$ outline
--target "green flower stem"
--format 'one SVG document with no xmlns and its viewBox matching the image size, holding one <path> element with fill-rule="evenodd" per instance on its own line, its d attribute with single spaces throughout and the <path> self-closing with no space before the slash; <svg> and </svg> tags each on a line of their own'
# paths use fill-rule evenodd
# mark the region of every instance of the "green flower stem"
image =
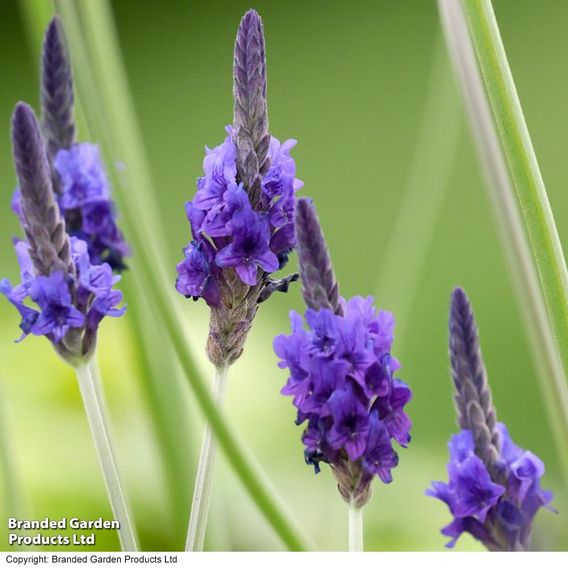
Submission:
<svg viewBox="0 0 568 568">
<path fill-rule="evenodd" d="M 357 507 L 353 502 L 349 506 L 349 552 L 363 552 L 363 507 Z"/>
<path fill-rule="evenodd" d="M 522 298 L 523 314 L 539 367 L 539 376 L 550 411 L 549 415 L 554 432 L 559 455 L 564 466 L 568 472 L 568 454 L 566 443 L 568 436 L 568 387 L 566 381 L 568 370 L 568 273 L 557 230 L 502 43 L 490 1 L 466 0 L 462 5 L 445 0 L 440 3 L 448 31 L 456 36 L 454 41 L 449 37 L 450 45 L 454 45 L 454 58 L 462 83 L 474 130 L 487 175 L 494 190 L 493 197 L 503 235 L 511 256 L 509 261 Z M 473 54 L 468 57 L 469 41 L 465 20 L 466 15 L 484 83 L 482 85 Z"/>
<path fill-rule="evenodd" d="M 143 274 L 148 301 L 155 319 L 162 321 L 169 335 L 170 341 L 199 404 L 228 460 L 253 500 L 285 544 L 292 550 L 304 550 L 309 547 L 304 537 L 248 452 L 235 436 L 217 408 L 188 348 L 183 328 L 177 315 L 181 308 L 171 293 L 173 278 L 169 279 L 163 260 L 168 247 L 161 248 L 156 244 L 163 241 L 161 229 L 156 213 L 158 211 L 146 164 L 123 70 L 108 4 L 102 0 L 75 2 L 67 0 L 57 0 L 56 5 L 63 18 L 71 45 L 71 53 L 76 62 L 75 69 L 80 93 L 91 130 L 102 143 L 108 161 L 121 160 L 126 164 L 126 171 L 119 175 L 111 170 L 126 232 L 135 249 L 134 269 Z M 85 27 L 83 33 L 77 10 Z M 87 36 L 88 48 L 83 41 Z"/>
<path fill-rule="evenodd" d="M 95 368 L 95 364 L 91 361 L 80 365 L 75 368 L 85 409 L 108 495 L 114 516 L 120 525 L 118 533 L 122 551 L 137 551 L 136 539 L 124 493 L 121 484 L 111 444 L 102 402 L 100 397 L 101 393 Z"/>
<path fill-rule="evenodd" d="M 217 444 L 210 427 L 206 424 L 199 461 L 191 510 L 186 547 L 186 551 L 203 551 L 207 521 L 211 498 L 212 485 L 214 473 Z M 212 396 L 218 407 L 221 408 L 227 383 L 228 371 L 228 366 L 215 370 L 215 374 L 212 391 Z"/>
<path fill-rule="evenodd" d="M 537 160 L 508 63 L 490 0 L 465 0 L 464 6 L 476 52 L 509 170 L 516 192 L 540 277 L 542 289 L 565 371 L 568 372 L 568 273 L 557 229 Z"/>
</svg>

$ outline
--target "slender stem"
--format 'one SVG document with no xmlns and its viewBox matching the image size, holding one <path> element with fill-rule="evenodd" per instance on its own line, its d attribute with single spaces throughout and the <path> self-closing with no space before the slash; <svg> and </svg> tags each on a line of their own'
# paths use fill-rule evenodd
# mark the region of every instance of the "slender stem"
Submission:
<svg viewBox="0 0 568 568">
<path fill-rule="evenodd" d="M 568 372 L 568 272 L 555 222 L 528 129 L 524 117 L 490 0 L 467 0 L 464 4 L 471 34 L 502 145 L 532 248 L 532 252 L 538 269 L 543 293 L 565 371 Z"/>
<path fill-rule="evenodd" d="M 217 447 L 217 442 L 209 425 L 206 424 L 199 460 L 192 503 L 187 540 L 186 551 L 202 551 L 203 549 L 209 509 L 210 505 L 212 485 L 213 480 Z M 226 387 L 228 372 L 228 365 L 215 370 L 212 392 L 212 396 L 218 407 L 221 407 Z"/>
<path fill-rule="evenodd" d="M 113 453 L 103 408 L 100 398 L 101 394 L 100 385 L 97 385 L 97 379 L 93 361 L 77 366 L 76 372 L 84 405 L 108 495 L 115 519 L 120 523 L 118 534 L 122 551 L 137 551 L 136 539 L 131 521 L 127 504 L 121 485 L 115 460 Z"/>
<path fill-rule="evenodd" d="M 566 266 L 545 189 L 538 167 L 490 2 L 438 0 L 448 45 L 461 85 L 480 157 L 490 187 L 499 229 L 508 253 L 507 258 L 520 299 L 522 313 L 537 366 L 540 383 L 550 411 L 548 415 L 554 433 L 559 456 L 564 467 L 568 472 L 568 453 L 565 441 L 568 437 L 568 391 L 566 376 L 568 370 L 566 302 Z M 472 39 L 475 44 L 480 66 L 477 65 Z M 470 37 L 465 13 L 469 12 Z"/>
<path fill-rule="evenodd" d="M 126 180 L 111 170 L 124 226 L 135 248 L 137 267 L 145 282 L 145 290 L 155 318 L 160 318 L 168 332 L 169 339 L 202 411 L 207 418 L 230 464 L 261 512 L 288 548 L 299 551 L 305 550 L 311 546 L 268 480 L 250 453 L 226 422 L 212 399 L 188 346 L 184 329 L 179 320 L 179 306 L 171 295 L 171 280 L 164 271 L 162 253 L 152 246 L 161 227 L 151 222 L 153 239 L 147 240 L 147 223 L 141 223 L 137 211 L 133 210 L 138 202 L 132 195 L 133 188 L 146 194 L 145 199 L 155 203 L 154 192 L 139 165 L 146 162 L 139 152 L 141 140 L 132 143 L 121 135 L 120 140 L 114 135 L 132 129 L 124 127 L 124 120 L 135 120 L 131 111 L 127 117 L 115 110 L 111 113 L 113 120 L 109 120 L 106 111 L 98 103 L 101 97 L 106 105 L 114 105 L 118 99 L 126 99 L 132 108 L 128 89 L 122 90 L 104 71 L 108 63 L 115 62 L 114 73 L 124 76 L 109 5 L 104 0 L 76 3 L 63 0 L 57 0 L 56 4 L 63 17 L 71 46 L 71 56 L 75 57 L 76 77 L 90 127 L 102 143 L 107 159 L 114 160 L 128 150 L 130 152 L 124 161 L 132 177 Z M 87 50 L 81 25 L 74 9 L 89 10 L 83 21 L 92 40 Z M 93 67 L 102 72 L 96 78 L 92 75 Z"/>
<path fill-rule="evenodd" d="M 363 507 L 357 507 L 353 501 L 349 506 L 349 552 L 363 552 Z"/>
</svg>

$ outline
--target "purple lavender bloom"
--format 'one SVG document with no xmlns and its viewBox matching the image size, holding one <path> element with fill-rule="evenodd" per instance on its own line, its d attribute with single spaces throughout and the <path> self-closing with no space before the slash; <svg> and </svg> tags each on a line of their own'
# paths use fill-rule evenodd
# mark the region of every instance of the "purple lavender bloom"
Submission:
<svg viewBox="0 0 568 568">
<path fill-rule="evenodd" d="M 345 312 L 340 316 L 327 309 L 305 311 L 308 330 L 303 329 L 301 315 L 291 312 L 292 335 L 278 335 L 274 341 L 274 350 L 281 359 L 279 366 L 290 370 L 288 382 L 281 392 L 294 397 L 293 402 L 299 413 L 299 422 L 309 421 L 303 437 L 310 463 L 318 469 L 321 461 L 338 466 L 345 460 L 359 464 L 367 483 L 376 474 L 386 483 L 392 480 L 390 470 L 398 464 L 398 457 L 392 446 L 392 439 L 405 447 L 409 441 L 410 420 L 403 409 L 412 396 L 410 390 L 401 380 L 393 378 L 388 356 L 381 347 L 377 358 L 375 338 L 380 334 L 389 346 L 392 342 L 392 318 L 374 310 L 372 298 L 355 297 L 343 303 Z M 386 338 L 381 322 L 387 322 L 391 336 Z M 367 378 L 368 388 L 362 387 L 360 375 Z M 318 460 L 314 461 L 314 450 L 318 452 Z"/>
<path fill-rule="evenodd" d="M 350 461 L 354 462 L 363 456 L 366 448 L 369 431 L 369 416 L 367 407 L 354 392 L 354 387 L 348 382 L 345 388 L 334 390 L 326 402 L 333 419 L 333 425 L 327 436 L 327 440 L 331 447 L 336 450 L 344 448 Z"/>
<path fill-rule="evenodd" d="M 217 305 L 220 299 L 220 291 L 215 276 L 215 265 L 212 263 L 213 255 L 205 243 L 200 244 L 194 241 L 184 250 L 186 259 L 177 265 L 178 277 L 176 283 L 176 290 L 185 296 L 197 299 L 202 296 L 208 304 L 213 306 Z"/>
<path fill-rule="evenodd" d="M 231 243 L 219 251 L 216 256 L 216 263 L 220 268 L 233 267 L 245 285 L 254 286 L 257 282 L 257 274 L 259 268 L 268 274 L 279 269 L 278 257 L 269 249 L 269 228 L 266 218 L 251 210 L 242 210 L 234 214 L 231 224 L 233 239 Z"/>
<path fill-rule="evenodd" d="M 17 309 L 22 319 L 20 324 L 23 334 L 19 341 L 29 334 L 46 336 L 60 355 L 73 364 L 91 356 L 95 348 L 98 326 L 103 316 L 121 316 L 125 309 L 117 307 L 122 298 L 121 293 L 113 288 L 120 278 L 113 276 L 111 267 L 105 263 L 92 263 L 88 242 L 67 235 L 53 188 L 46 151 L 34 113 L 28 106 L 21 103 L 15 109 L 13 124 L 14 155 L 20 187 L 21 218 L 27 241 L 15 241 L 15 249 L 20 268 L 21 283 L 14 287 L 6 280 L 0 282 L 0 291 Z"/>
<path fill-rule="evenodd" d="M 225 193 L 229 187 L 236 184 L 236 148 L 232 138 L 232 127 L 227 127 L 228 136 L 222 144 L 212 149 L 206 148 L 206 156 L 203 163 L 204 175 L 198 179 L 197 184 L 198 190 L 193 201 L 193 206 L 204 211 L 209 211 L 217 205 L 221 204 Z"/>
<path fill-rule="evenodd" d="M 390 354 L 393 342 L 394 318 L 390 313 L 376 310 L 373 298 L 356 296 L 347 301 L 340 297 L 331 261 L 315 209 L 308 198 L 298 199 L 294 215 L 304 299 L 308 307 L 305 314 L 306 330 L 299 314 L 291 312 L 292 334 L 276 336 L 273 349 L 280 359 L 278 366 L 289 370 L 290 374 L 281 394 L 292 396 L 298 415 L 296 424 L 307 423 L 302 438 L 306 463 L 319 472 L 321 463 L 328 463 L 338 482 L 338 488 L 344 500 L 361 508 L 369 499 L 372 479 L 377 475 L 385 484 L 392 481 L 391 470 L 398 465 L 398 456 L 393 447 L 393 441 L 404 447 L 410 442 L 411 421 L 403 409 L 411 398 L 411 391 L 404 382 L 393 375 L 401 366 Z M 284 184 L 286 176 L 280 176 L 271 188 L 275 195 Z M 288 191 L 295 191 L 293 184 L 288 180 Z M 285 157 L 286 149 L 283 144 L 280 150 Z M 295 173 L 290 169 L 288 178 Z"/>
<path fill-rule="evenodd" d="M 425 494 L 444 501 L 455 519 L 441 531 L 451 539 L 447 547 L 453 547 L 460 536 L 466 531 L 482 542 L 489 550 L 500 551 L 528 550 L 533 520 L 539 509 L 549 506 L 553 494 L 540 488 L 540 480 L 544 473 L 544 464 L 537 456 L 514 445 L 504 424 L 496 422 L 496 413 L 491 401 L 491 395 L 481 354 L 473 312 L 464 291 L 458 288 L 453 292 L 450 321 L 450 350 L 456 395 L 456 405 L 461 432 L 453 436 L 449 444 L 450 460 L 448 467 L 449 483 L 435 482 Z"/>
<path fill-rule="evenodd" d="M 369 475 L 377 475 L 383 483 L 392 483 L 392 478 L 391 470 L 398 465 L 398 456 L 392 447 L 391 438 L 389 432 L 384 424 L 380 419 L 377 412 L 371 412 L 369 419 L 369 430 L 366 448 L 363 460 L 363 467 L 365 472 Z"/>
<path fill-rule="evenodd" d="M 203 298 L 211 309 L 210 329 L 207 348 L 209 359 L 216 366 L 231 364 L 240 356 L 259 305 L 265 301 L 276 291 L 287 292 L 290 283 L 298 279 L 297 273 L 275 280 L 271 275 L 284 267 L 295 244 L 293 212 L 296 192 L 303 184 L 295 177 L 296 166 L 290 152 L 297 141 L 288 139 L 282 143 L 270 135 L 268 128 L 266 66 L 263 28 L 260 16 L 250 9 L 241 20 L 235 44 L 233 74 L 234 120 L 226 129 L 227 135 L 220 145 L 206 149 L 202 176 L 197 179 L 197 190 L 192 200 L 186 204 L 186 213 L 191 226 L 192 243 L 184 249 L 185 259 L 177 265 L 176 291 L 187 297 Z"/>
<path fill-rule="evenodd" d="M 40 315 L 30 331 L 35 335 L 45 335 L 55 343 L 59 343 L 71 328 L 81 328 L 84 324 L 85 316 L 73 305 L 69 289 L 69 285 L 61 272 L 55 272 L 48 276 L 39 276 L 33 281 L 30 291 L 30 297 L 41 309 Z"/>
<path fill-rule="evenodd" d="M 282 144 L 272 137 L 268 156 L 275 159 L 262 182 L 264 196 L 260 211 L 253 210 L 246 188 L 238 181 L 236 159 L 236 148 L 231 127 L 227 127 L 228 135 L 222 145 L 208 150 L 204 162 L 204 174 L 197 182 L 198 189 L 190 205 L 191 216 L 187 211 L 194 239 L 208 237 L 214 245 L 215 263 L 219 268 L 234 268 L 242 282 L 249 286 L 255 286 L 259 281 L 258 269 L 267 274 L 277 271 L 283 264 L 278 256 L 291 250 L 294 244 L 293 214 L 294 194 L 303 184 L 295 178 L 295 163 L 289 152 L 296 142 L 291 139 Z M 204 297 L 201 293 L 187 294 L 177 288 L 184 295 L 195 298 Z M 187 264 L 183 262 L 178 265 L 179 270 L 186 271 Z M 223 277 L 221 272 L 215 278 Z"/>
</svg>

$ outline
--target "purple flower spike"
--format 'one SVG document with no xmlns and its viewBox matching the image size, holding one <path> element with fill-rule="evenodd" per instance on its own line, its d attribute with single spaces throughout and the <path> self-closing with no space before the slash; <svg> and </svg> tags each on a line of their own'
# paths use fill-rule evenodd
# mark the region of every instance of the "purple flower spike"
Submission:
<svg viewBox="0 0 568 568">
<path fill-rule="evenodd" d="M 322 231 L 314 207 L 308 199 L 299 199 L 296 208 L 296 233 L 304 298 L 308 308 L 305 314 L 306 330 L 299 314 L 291 313 L 292 334 L 276 336 L 273 348 L 280 359 L 279 367 L 288 369 L 290 374 L 281 394 L 293 397 L 293 404 L 297 410 L 297 424 L 306 424 L 302 437 L 306 463 L 319 472 L 321 463 L 328 463 L 337 480 L 340 493 L 345 501 L 361 507 L 370 499 L 372 479 L 376 476 L 384 483 L 392 482 L 392 471 L 398 464 L 398 456 L 393 447 L 393 441 L 404 447 L 409 443 L 411 422 L 404 409 L 411 398 L 411 391 L 405 383 L 392 376 L 401 366 L 390 354 L 393 341 L 394 321 L 392 314 L 375 310 L 373 298 L 354 297 L 347 301 L 339 297 L 338 286 Z"/>
<path fill-rule="evenodd" d="M 449 483 L 435 482 L 425 494 L 444 501 L 455 519 L 441 533 L 451 538 L 447 546 L 453 547 L 462 533 L 467 532 L 480 541 L 490 550 L 501 551 L 528 550 L 533 519 L 540 508 L 548 506 L 553 494 L 540 488 L 540 479 L 544 473 L 544 463 L 532 453 L 521 449 L 513 443 L 505 426 L 496 422 L 496 415 L 479 346 L 478 334 L 472 309 L 465 292 L 458 288 L 453 293 L 450 315 L 450 350 L 453 380 L 456 390 L 455 400 L 461 432 L 453 436 L 449 445 L 450 461 L 448 468 Z"/>
<path fill-rule="evenodd" d="M 26 241 L 15 241 L 15 249 L 20 268 L 21 282 L 14 287 L 5 279 L 0 282 L 0 291 L 17 310 L 20 316 L 21 340 L 30 334 L 46 336 L 60 355 L 73 366 L 89 359 L 94 352 L 99 324 L 105 316 L 116 317 L 124 314 L 124 307 L 118 307 L 123 295 L 113 288 L 119 278 L 112 275 L 112 267 L 122 266 L 122 255 L 127 254 L 128 248 L 114 222 L 115 213 L 108 192 L 108 185 L 95 145 L 74 143 L 73 98 L 71 74 L 60 21 L 56 18 L 51 23 L 46 34 L 42 64 L 43 137 L 33 110 L 22 102 L 15 107 L 12 124 L 14 159 L 19 185 L 12 202 L 12 208 L 20 220 L 26 236 Z M 44 138 L 49 146 L 47 151 Z"/>
<path fill-rule="evenodd" d="M 95 264 L 108 263 L 114 271 L 120 271 L 125 268 L 124 257 L 129 256 L 131 252 L 116 222 L 116 210 L 110 196 L 110 189 L 97 145 L 75 142 L 76 128 L 74 120 L 74 98 L 72 72 L 61 20 L 56 16 L 51 21 L 46 32 L 43 48 L 41 78 L 42 131 L 46 144 L 53 189 L 56 195 L 61 215 L 65 221 L 67 233 L 73 237 L 79 237 L 87 242 L 91 261 Z M 13 209 L 20 218 L 21 201 L 17 191 L 13 201 Z"/>
<path fill-rule="evenodd" d="M 298 279 L 298 274 L 273 279 L 272 274 L 284 267 L 295 245 L 294 217 L 295 193 L 304 185 L 296 177 L 296 165 L 290 153 L 297 141 L 288 139 L 282 143 L 269 134 L 266 98 L 266 70 L 263 28 L 259 15 L 251 9 L 243 18 L 238 29 L 234 55 L 234 124 L 226 127 L 227 135 L 222 144 L 206 150 L 202 175 L 197 181 L 197 190 L 192 200 L 186 204 L 186 214 L 191 226 L 191 244 L 184 249 L 185 259 L 177 265 L 176 291 L 195 300 L 203 298 L 211 309 L 210 330 L 207 347 L 208 358 L 217 367 L 231 364 L 240 356 L 259 305 L 265 301 L 276 291 L 287 292 L 291 283 Z"/>
</svg>

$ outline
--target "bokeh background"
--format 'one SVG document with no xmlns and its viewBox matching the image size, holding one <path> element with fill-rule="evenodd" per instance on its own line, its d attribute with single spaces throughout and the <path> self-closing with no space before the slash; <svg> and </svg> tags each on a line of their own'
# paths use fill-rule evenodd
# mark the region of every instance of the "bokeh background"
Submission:
<svg viewBox="0 0 568 568">
<path fill-rule="evenodd" d="M 374 497 L 364 512 L 367 550 L 442 550 L 445 540 L 438 531 L 450 518 L 444 505 L 422 495 L 432 480 L 445 478 L 448 437 L 456 431 L 447 358 L 447 314 L 450 292 L 457 283 L 466 288 L 476 308 L 485 359 L 500 418 L 507 423 L 516 442 L 538 454 L 548 466 L 543 485 L 554 490 L 559 515 L 542 510 L 537 519 L 533 544 L 536 549 L 568 550 L 568 498 L 540 387 L 538 362 L 531 357 L 514 287 L 444 47 L 435 1 L 227 1 L 120 0 L 113 3 L 118 33 L 160 205 L 173 287 L 176 263 L 190 234 L 182 204 L 193 196 L 205 145 L 218 145 L 232 116 L 231 77 L 233 40 L 241 15 L 252 6 L 264 17 L 267 46 L 271 132 L 281 139 L 292 137 L 299 141 L 294 153 L 305 194 L 314 197 L 328 239 L 343 296 L 375 294 L 379 306 L 393 311 L 399 320 L 394 352 L 404 365 L 400 374 L 415 391 L 409 411 L 414 422 L 412 445 L 401 453 L 392 485 L 375 484 Z M 1 486 L 0 550 L 8 550 L 6 515 L 15 510 L 20 518 L 111 517 L 75 379 L 45 341 L 32 337 L 16 345 L 18 315 L 6 301 L 0 301 L 0 399 L 2 435 L 16 471 L 17 500 Z M 140 349 L 140 330 L 128 313 L 123 319 L 104 321 L 99 354 L 122 471 L 144 550 L 180 550 L 183 546 L 195 467 L 204 421 L 183 378 L 170 357 L 151 361 L 154 349 Z M 302 447 L 291 401 L 278 393 L 287 376 L 278 367 L 270 344 L 274 335 L 288 330 L 288 310 L 302 308 L 298 286 L 288 294 L 275 297 L 260 310 L 245 352 L 231 372 L 226 411 L 233 427 L 250 447 L 289 509 L 320 550 L 345 550 L 347 543 L 347 510 L 327 469 L 317 476 L 303 462 Z M 529 0 L 495 0 L 495 9 L 563 242 L 568 244 L 568 34 L 568 3 L 556 0 L 541 4 Z M 18 266 L 9 240 L 20 232 L 9 205 L 15 183 L 9 135 L 10 114 L 17 100 L 38 104 L 37 53 L 33 53 L 17 1 L 4 1 L 0 26 L 0 274 L 16 279 Z M 220 457 L 206 548 L 213 550 L 279 550 L 282 546 Z M 208 317 L 206 305 L 179 299 L 177 306 L 185 321 L 188 340 L 205 373 L 212 371 L 203 355 Z M 119 544 L 113 533 L 98 532 L 97 549 L 116 550 Z M 482 549 L 466 535 L 456 547 L 460 550 Z M 171 410 L 167 427 L 155 417 L 159 406 Z M 175 460 L 165 462 L 164 436 L 174 448 Z M 154 337 L 156 348 L 169 350 L 164 337 Z M 153 389 L 142 378 L 153 372 Z"/>
</svg>

